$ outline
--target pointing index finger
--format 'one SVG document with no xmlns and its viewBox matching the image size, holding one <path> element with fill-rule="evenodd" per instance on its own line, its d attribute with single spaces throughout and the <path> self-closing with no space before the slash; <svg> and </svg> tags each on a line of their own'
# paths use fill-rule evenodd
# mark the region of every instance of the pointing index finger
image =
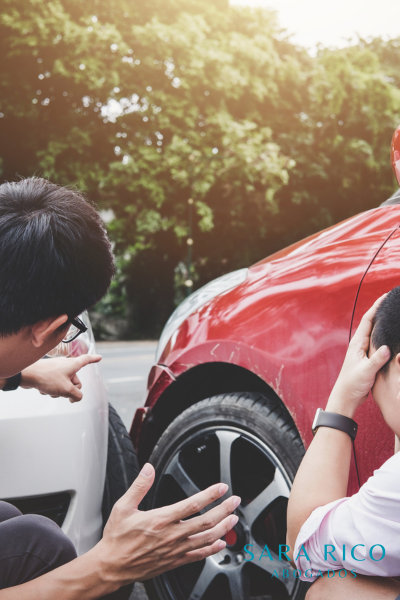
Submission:
<svg viewBox="0 0 400 600">
<path fill-rule="evenodd" d="M 89 364 L 96 363 L 102 360 L 102 356 L 96 354 L 92 355 L 88 354 L 85 354 L 73 359 L 75 361 L 74 365 L 71 364 L 73 367 L 72 371 L 76 372 L 78 371 L 85 366 Z"/>
</svg>

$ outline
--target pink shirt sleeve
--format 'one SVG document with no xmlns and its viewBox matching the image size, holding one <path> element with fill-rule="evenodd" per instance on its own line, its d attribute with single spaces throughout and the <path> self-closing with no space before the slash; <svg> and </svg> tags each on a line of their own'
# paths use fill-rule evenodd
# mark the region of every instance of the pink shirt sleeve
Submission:
<svg viewBox="0 0 400 600">
<path fill-rule="evenodd" d="M 400 575 L 400 452 L 388 460 L 381 468 L 377 470 L 362 487 L 358 493 L 349 498 L 342 498 L 314 510 L 302 527 L 296 541 L 293 556 L 297 569 L 301 570 L 301 580 L 312 581 L 321 574 L 329 570 L 354 570 L 357 574 L 395 577 Z"/>
</svg>

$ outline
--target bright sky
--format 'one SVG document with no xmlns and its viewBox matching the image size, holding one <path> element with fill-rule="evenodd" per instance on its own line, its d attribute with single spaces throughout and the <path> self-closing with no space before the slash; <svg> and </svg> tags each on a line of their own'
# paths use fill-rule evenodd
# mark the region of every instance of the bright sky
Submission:
<svg viewBox="0 0 400 600">
<path fill-rule="evenodd" d="M 324 0 L 231 0 L 231 3 L 270 7 L 277 10 L 280 25 L 295 35 L 293 39 L 305 46 L 312 48 L 319 42 L 326 46 L 341 46 L 346 43 L 345 38 L 352 38 L 357 33 L 364 37 L 373 36 L 400 37 L 400 0 L 332 0 L 328 1 Z"/>
</svg>

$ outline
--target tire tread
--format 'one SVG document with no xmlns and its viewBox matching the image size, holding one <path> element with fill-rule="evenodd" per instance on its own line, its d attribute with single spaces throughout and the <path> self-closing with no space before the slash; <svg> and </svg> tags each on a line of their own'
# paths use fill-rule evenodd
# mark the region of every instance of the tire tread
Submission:
<svg viewBox="0 0 400 600">
<path fill-rule="evenodd" d="M 135 451 L 128 433 L 119 415 L 113 406 L 109 403 L 109 419 L 108 448 L 106 474 L 102 507 L 103 527 L 105 526 L 115 502 L 126 492 L 137 476 L 140 470 Z"/>
</svg>

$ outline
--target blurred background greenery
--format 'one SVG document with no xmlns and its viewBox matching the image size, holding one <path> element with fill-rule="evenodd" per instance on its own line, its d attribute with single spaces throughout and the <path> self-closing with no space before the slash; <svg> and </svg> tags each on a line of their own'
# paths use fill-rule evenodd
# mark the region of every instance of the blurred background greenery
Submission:
<svg viewBox="0 0 400 600">
<path fill-rule="evenodd" d="M 397 188 L 389 164 L 390 137 L 400 121 L 400 38 L 362 40 L 337 50 L 320 47 L 314 56 L 292 41 L 278 25 L 274 11 L 231 5 L 224 0 L 0 0 L 0 163 L 1 181 L 39 174 L 61 184 L 73 184 L 84 190 L 102 211 L 117 257 L 117 276 L 106 298 L 95 308 L 93 318 L 98 337 L 155 338 L 178 302 L 187 294 L 187 280 L 194 282 L 191 290 L 226 272 L 251 264 L 282 247 L 363 210 L 377 206 Z M 191 274 L 187 267 L 188 238 L 193 240 Z M 189 210 L 193 210 L 193 230 L 189 232 Z"/>
</svg>

